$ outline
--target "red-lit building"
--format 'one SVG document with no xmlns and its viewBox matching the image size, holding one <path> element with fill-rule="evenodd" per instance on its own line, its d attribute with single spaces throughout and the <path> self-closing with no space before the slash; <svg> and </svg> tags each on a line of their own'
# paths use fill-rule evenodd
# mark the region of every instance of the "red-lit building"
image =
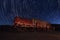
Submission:
<svg viewBox="0 0 60 40">
<path fill-rule="evenodd" d="M 43 28 L 49 28 L 50 26 L 51 25 L 47 22 L 38 20 L 32 19 L 28 19 L 19 17 L 15 17 L 14 22 L 15 27 L 16 26 L 27 27 L 32 27 Z"/>
</svg>

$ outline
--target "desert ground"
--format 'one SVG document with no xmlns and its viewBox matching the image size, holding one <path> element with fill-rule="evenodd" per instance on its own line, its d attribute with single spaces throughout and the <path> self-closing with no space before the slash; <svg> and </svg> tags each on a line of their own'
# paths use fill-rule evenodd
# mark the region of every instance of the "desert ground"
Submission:
<svg viewBox="0 0 60 40">
<path fill-rule="evenodd" d="M 60 32 L 0 32 L 0 40 L 60 40 Z"/>
<path fill-rule="evenodd" d="M 31 32 L 18 32 L 10 31 L 12 32 L 8 31 L 10 27 L 11 28 L 13 26 L 8 26 L 10 25 L 6 26 L 4 25 L 0 27 L 0 40 L 60 40 L 60 32 L 60 28 L 59 28 L 60 26 L 57 28 L 56 26 L 56 30 L 57 31 L 47 32 L 41 32 L 43 31 L 39 32 L 35 32 L 37 31 Z M 14 28 L 10 29 L 13 30 L 13 29 Z M 59 29 L 59 30 L 57 30 L 58 28 Z M 4 31 L 1 31 L 2 30 Z M 59 32 L 58 33 L 58 31 L 59 31 Z"/>
</svg>

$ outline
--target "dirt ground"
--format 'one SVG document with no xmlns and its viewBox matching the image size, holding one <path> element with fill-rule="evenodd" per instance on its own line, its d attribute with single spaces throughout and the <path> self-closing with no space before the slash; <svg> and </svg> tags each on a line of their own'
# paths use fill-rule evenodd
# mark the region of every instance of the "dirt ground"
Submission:
<svg viewBox="0 0 60 40">
<path fill-rule="evenodd" d="M 0 32 L 0 40 L 60 40 L 60 33 L 52 33 L 40 32 L 24 32 L 20 33 L 16 32 Z"/>
</svg>

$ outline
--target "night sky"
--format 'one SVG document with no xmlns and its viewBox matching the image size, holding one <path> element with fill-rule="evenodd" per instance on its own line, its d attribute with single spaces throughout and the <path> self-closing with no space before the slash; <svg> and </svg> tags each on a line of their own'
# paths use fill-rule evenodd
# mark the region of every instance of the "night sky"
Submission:
<svg viewBox="0 0 60 40">
<path fill-rule="evenodd" d="M 0 25 L 5 25 L 10 24 L 8 25 L 13 24 L 13 21 L 15 16 L 19 16 L 23 18 L 31 18 L 29 19 L 33 18 L 43 20 L 51 23 L 52 24 L 60 24 L 60 0 L 0 0 Z"/>
</svg>

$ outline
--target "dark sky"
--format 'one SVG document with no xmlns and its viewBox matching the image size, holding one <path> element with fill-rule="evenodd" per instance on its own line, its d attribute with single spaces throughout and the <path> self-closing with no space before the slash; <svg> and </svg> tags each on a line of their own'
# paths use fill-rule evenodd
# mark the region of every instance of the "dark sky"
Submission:
<svg viewBox="0 0 60 40">
<path fill-rule="evenodd" d="M 58 0 L 0 0 L 0 25 L 2 25 L 9 24 L 9 25 L 13 23 L 13 20 L 15 16 L 19 16 L 23 18 L 34 18 L 39 19 L 50 22 L 50 23 L 55 24 L 60 24 L 60 1 Z"/>
</svg>

